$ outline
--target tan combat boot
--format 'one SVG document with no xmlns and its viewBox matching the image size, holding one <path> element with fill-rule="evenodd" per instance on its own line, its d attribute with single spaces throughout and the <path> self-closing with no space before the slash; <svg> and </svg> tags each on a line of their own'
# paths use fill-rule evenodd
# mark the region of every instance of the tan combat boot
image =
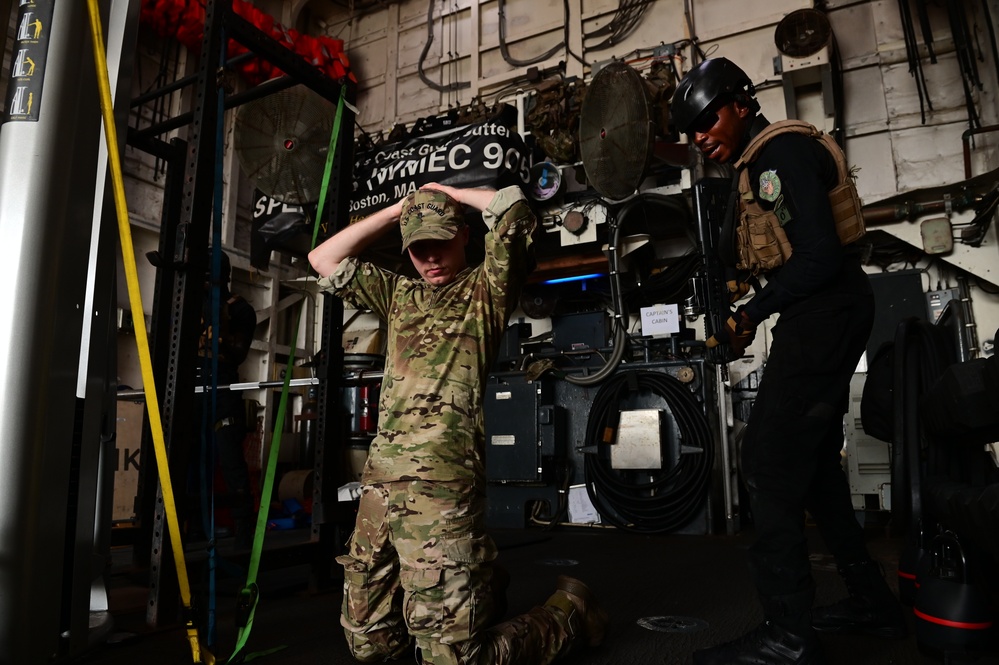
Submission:
<svg viewBox="0 0 999 665">
<path fill-rule="evenodd" d="M 584 639 L 589 647 L 599 646 L 603 641 L 609 620 L 607 612 L 600 606 L 591 590 L 582 581 L 563 575 L 558 577 L 556 592 L 546 601 L 545 606 L 559 609 L 568 618 L 569 630 L 575 644 Z"/>
</svg>

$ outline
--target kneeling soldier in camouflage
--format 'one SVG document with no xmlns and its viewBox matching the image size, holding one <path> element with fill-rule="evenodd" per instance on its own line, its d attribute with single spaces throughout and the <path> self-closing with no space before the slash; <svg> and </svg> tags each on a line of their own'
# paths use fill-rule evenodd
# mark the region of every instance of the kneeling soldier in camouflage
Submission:
<svg viewBox="0 0 999 665">
<path fill-rule="evenodd" d="M 323 288 L 359 308 L 370 309 L 388 324 L 388 345 L 380 397 L 378 432 L 371 444 L 354 531 L 346 555 L 337 558 L 345 568 L 345 594 L 341 619 L 354 657 L 367 663 L 404 656 L 415 638 L 418 662 L 437 664 L 548 664 L 580 642 L 595 646 L 602 640 L 608 618 L 583 582 L 560 576 L 555 593 L 541 607 L 497 625 L 495 545 L 485 531 L 485 486 L 482 399 L 486 378 L 529 268 L 530 244 L 537 221 L 517 186 L 504 189 L 459 189 L 433 184 L 342 230 L 315 249 L 309 257 Z M 358 260 L 359 253 L 399 223 L 404 247 L 421 279 L 413 279 Z M 470 236 L 461 205 L 480 210 L 487 228 L 484 263 L 468 267 L 464 250 Z"/>
</svg>

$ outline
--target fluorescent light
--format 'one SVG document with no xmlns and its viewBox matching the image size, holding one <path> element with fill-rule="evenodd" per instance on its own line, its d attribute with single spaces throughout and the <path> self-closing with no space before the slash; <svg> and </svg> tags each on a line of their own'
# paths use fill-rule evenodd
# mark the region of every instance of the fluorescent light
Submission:
<svg viewBox="0 0 999 665">
<path fill-rule="evenodd" d="M 584 275 L 559 278 L 544 281 L 543 284 L 555 284 L 592 279 L 606 276 L 601 273 L 593 273 Z"/>
</svg>

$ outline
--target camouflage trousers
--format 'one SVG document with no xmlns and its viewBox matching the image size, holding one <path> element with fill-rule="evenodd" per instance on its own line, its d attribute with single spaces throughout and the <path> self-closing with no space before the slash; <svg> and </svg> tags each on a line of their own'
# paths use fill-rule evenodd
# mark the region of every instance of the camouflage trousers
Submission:
<svg viewBox="0 0 999 665">
<path fill-rule="evenodd" d="M 346 570 L 341 621 L 353 656 L 363 662 L 378 662 L 406 655 L 415 639 L 418 661 L 430 665 L 523 665 L 546 664 L 568 651 L 571 642 L 570 628 L 564 614 L 555 608 L 535 607 L 528 613 L 495 625 L 493 592 L 491 586 L 496 547 L 484 530 L 485 498 L 481 491 L 459 482 L 403 481 L 363 486 L 356 523 L 346 554 L 336 559 Z"/>
</svg>

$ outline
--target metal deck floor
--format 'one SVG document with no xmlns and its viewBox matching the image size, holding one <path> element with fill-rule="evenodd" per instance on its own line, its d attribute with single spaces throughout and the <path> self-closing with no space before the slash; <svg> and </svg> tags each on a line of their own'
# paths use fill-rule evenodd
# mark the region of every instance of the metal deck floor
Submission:
<svg viewBox="0 0 999 665">
<path fill-rule="evenodd" d="M 761 615 L 746 568 L 746 550 L 753 538 L 748 532 L 737 536 L 646 536 L 614 530 L 564 527 L 552 532 L 532 529 L 494 531 L 500 550 L 499 562 L 508 568 L 513 579 L 508 594 L 510 616 L 543 602 L 554 587 L 557 575 L 565 573 L 586 581 L 611 614 L 612 622 L 606 642 L 597 649 L 580 651 L 559 662 L 577 665 L 680 665 L 690 663 L 693 650 L 737 637 L 758 624 Z M 308 568 L 302 566 L 261 573 L 261 597 L 246 654 L 280 649 L 253 659 L 261 664 L 344 665 L 356 662 L 350 657 L 338 621 L 341 592 L 313 594 L 307 590 Z M 180 625 L 150 630 L 143 624 L 146 590 L 124 575 L 114 575 L 111 593 L 112 613 L 116 622 L 115 644 L 106 644 L 77 661 L 82 663 L 162 665 L 191 662 L 190 650 Z M 940 662 L 921 653 L 912 634 L 910 616 L 910 635 L 906 639 L 889 641 L 853 636 L 822 636 L 829 665 L 927 665 Z M 223 663 L 236 642 L 231 609 L 242 580 L 219 575 L 216 656 Z M 818 605 L 831 602 L 846 594 L 830 557 L 812 548 Z M 894 584 L 899 543 L 881 529 L 869 530 L 871 553 L 885 565 L 889 580 Z M 967 661 L 980 665 L 999 665 L 999 659 L 991 656 Z M 411 665 L 416 660 L 408 658 L 396 662 Z"/>
</svg>

